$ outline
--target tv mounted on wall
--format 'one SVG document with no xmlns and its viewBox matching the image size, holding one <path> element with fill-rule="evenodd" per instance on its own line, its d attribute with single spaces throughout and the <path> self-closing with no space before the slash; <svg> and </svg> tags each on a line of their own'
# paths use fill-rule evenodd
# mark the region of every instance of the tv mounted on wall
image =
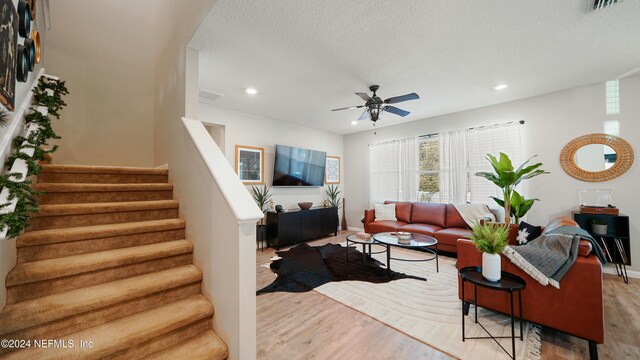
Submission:
<svg viewBox="0 0 640 360">
<path fill-rule="evenodd" d="M 275 156 L 273 180 L 273 186 L 300 186 L 319 187 L 324 185 L 326 157 L 326 152 L 312 150 L 293 147 L 282 145 L 276 145 Z"/>
</svg>

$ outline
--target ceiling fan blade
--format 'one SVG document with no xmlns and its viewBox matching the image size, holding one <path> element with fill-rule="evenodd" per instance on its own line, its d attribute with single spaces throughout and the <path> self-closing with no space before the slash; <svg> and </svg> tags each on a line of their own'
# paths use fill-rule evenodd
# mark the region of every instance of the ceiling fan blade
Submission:
<svg viewBox="0 0 640 360">
<path fill-rule="evenodd" d="M 384 103 L 391 104 L 407 101 L 412 100 L 419 99 L 419 95 L 415 93 L 411 93 L 405 95 L 388 98 L 389 99 L 384 100 Z"/>
<path fill-rule="evenodd" d="M 333 109 L 330 111 L 337 111 L 351 109 L 361 108 L 365 106 L 363 105 L 359 105 L 357 106 L 353 106 L 341 108 Z"/>
<path fill-rule="evenodd" d="M 382 109 L 385 111 L 395 114 L 399 116 L 404 117 L 410 114 L 410 112 L 408 111 L 403 110 L 393 106 L 386 106 Z"/>
<path fill-rule="evenodd" d="M 364 93 L 354 93 L 357 95 L 363 99 L 363 100 L 367 101 L 371 100 L 371 98 L 368 94 Z"/>
<path fill-rule="evenodd" d="M 358 119 L 358 121 L 364 120 L 369 118 L 369 114 L 368 109 L 367 110 L 366 109 Z"/>
</svg>

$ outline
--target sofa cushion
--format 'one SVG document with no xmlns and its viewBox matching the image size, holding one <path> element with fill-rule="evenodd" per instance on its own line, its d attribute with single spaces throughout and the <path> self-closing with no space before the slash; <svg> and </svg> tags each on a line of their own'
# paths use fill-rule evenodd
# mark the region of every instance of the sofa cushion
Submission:
<svg viewBox="0 0 640 360">
<path fill-rule="evenodd" d="M 518 227 L 518 234 L 517 239 L 519 244 L 525 244 L 533 240 L 538 238 L 542 233 L 542 226 L 535 226 L 527 223 L 523 221 L 521 221 Z"/>
<path fill-rule="evenodd" d="M 405 222 L 385 220 L 375 221 L 368 224 L 367 230 L 369 233 L 392 232 L 399 230 L 397 229 L 407 224 Z"/>
<path fill-rule="evenodd" d="M 468 226 L 453 204 L 446 204 L 446 228 L 450 228 L 454 227 L 459 228 L 468 228 Z"/>
<path fill-rule="evenodd" d="M 396 215 L 396 209 L 395 204 L 388 204 L 374 203 L 375 215 L 375 221 L 388 220 L 395 221 L 397 220 Z"/>
<path fill-rule="evenodd" d="M 421 203 L 417 202 L 413 204 L 411 214 L 411 223 L 419 223 L 435 225 L 443 228 L 445 227 L 446 211 L 446 204 L 434 203 Z"/>
<path fill-rule="evenodd" d="M 471 231 L 465 228 L 448 228 L 435 232 L 434 237 L 441 243 L 453 246 L 457 246 L 457 240 L 463 238 L 467 238 L 471 235 Z"/>
<path fill-rule="evenodd" d="M 406 232 L 417 233 L 432 236 L 437 231 L 442 230 L 442 228 L 434 225 L 417 223 L 415 224 L 408 224 L 401 227 L 397 230 Z"/>
<path fill-rule="evenodd" d="M 579 225 L 572 219 L 568 217 L 560 216 L 550 221 L 545 228 L 543 234 L 547 233 L 551 231 L 559 228 L 563 226 L 570 226 L 579 227 Z"/>
<path fill-rule="evenodd" d="M 403 202 L 385 201 L 385 204 L 389 204 L 394 203 L 396 204 L 396 219 L 403 222 L 410 223 L 411 221 L 411 217 L 412 207 L 413 203 L 409 202 Z"/>
</svg>

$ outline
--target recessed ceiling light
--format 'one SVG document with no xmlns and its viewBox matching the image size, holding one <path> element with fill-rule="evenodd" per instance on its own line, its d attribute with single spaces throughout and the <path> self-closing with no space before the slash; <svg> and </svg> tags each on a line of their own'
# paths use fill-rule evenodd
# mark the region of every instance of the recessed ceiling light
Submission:
<svg viewBox="0 0 640 360">
<path fill-rule="evenodd" d="M 356 125 L 359 123 L 357 122 L 359 121 L 355 120 L 351 122 L 352 125 Z"/>
<path fill-rule="evenodd" d="M 508 87 L 506 84 L 500 84 L 496 86 L 493 88 L 496 90 L 502 90 Z"/>
<path fill-rule="evenodd" d="M 257 94 L 257 89 L 253 88 L 247 88 L 245 91 L 246 93 L 250 95 L 254 95 Z"/>
</svg>

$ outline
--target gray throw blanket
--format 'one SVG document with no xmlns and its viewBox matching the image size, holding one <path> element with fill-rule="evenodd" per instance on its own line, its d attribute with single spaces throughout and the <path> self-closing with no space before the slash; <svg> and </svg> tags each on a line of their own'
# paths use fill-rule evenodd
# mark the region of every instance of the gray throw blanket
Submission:
<svg viewBox="0 0 640 360">
<path fill-rule="evenodd" d="M 573 265 L 576 261 L 578 254 L 578 247 L 580 239 L 584 239 L 588 241 L 592 244 L 593 251 L 603 265 L 606 261 L 603 252 L 599 245 L 591 235 L 581 228 L 569 226 L 564 226 L 544 234 L 525 245 L 512 247 L 506 246 L 502 253 L 513 263 L 539 282 L 543 285 L 551 284 L 554 287 L 559 289 L 559 282 Z"/>
</svg>

